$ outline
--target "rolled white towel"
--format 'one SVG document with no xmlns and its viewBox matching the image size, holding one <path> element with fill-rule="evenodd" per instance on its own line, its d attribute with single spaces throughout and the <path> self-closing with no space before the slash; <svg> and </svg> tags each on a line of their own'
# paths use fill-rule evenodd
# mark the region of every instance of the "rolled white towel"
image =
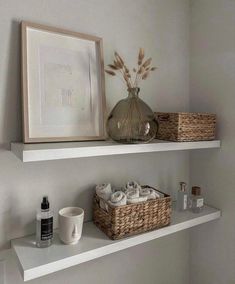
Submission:
<svg viewBox="0 0 235 284">
<path fill-rule="evenodd" d="M 96 194 L 101 198 L 107 201 L 110 200 L 110 199 L 112 192 L 111 184 L 99 184 L 101 185 L 97 185 L 95 189 L 96 190 Z"/>
<path fill-rule="evenodd" d="M 113 187 L 112 189 L 112 193 L 119 191 L 121 191 L 125 192 L 122 187 Z"/>
<path fill-rule="evenodd" d="M 134 199 L 139 198 L 139 188 L 135 188 L 131 189 L 127 189 L 126 191 L 126 195 L 127 199 Z"/>
<path fill-rule="evenodd" d="M 108 212 L 108 204 L 102 199 L 101 198 L 99 202 L 100 208 L 101 208 L 106 211 Z"/>
<path fill-rule="evenodd" d="M 126 205 L 127 203 L 127 198 L 125 193 L 121 191 L 117 191 L 113 193 L 112 192 L 111 197 L 109 203 L 112 206 L 117 206 Z"/>
<path fill-rule="evenodd" d="M 139 189 L 142 187 L 135 181 L 129 181 L 125 186 L 125 191 L 131 190 L 134 189 Z"/>
<path fill-rule="evenodd" d="M 153 199 L 160 198 L 160 196 L 154 189 L 150 188 L 146 188 L 148 187 L 144 188 L 141 188 L 140 191 L 140 196 L 145 197 L 147 197 L 147 200 L 151 200 Z"/>
<path fill-rule="evenodd" d="M 127 203 L 128 204 L 132 204 L 142 202 L 147 200 L 147 197 L 143 196 L 145 197 L 140 197 L 140 186 L 138 184 L 133 187 L 128 189 L 126 189 Z"/>
<path fill-rule="evenodd" d="M 145 196 L 141 196 L 136 198 L 127 199 L 127 204 L 132 204 L 142 202 L 147 201 L 147 197 Z"/>
</svg>

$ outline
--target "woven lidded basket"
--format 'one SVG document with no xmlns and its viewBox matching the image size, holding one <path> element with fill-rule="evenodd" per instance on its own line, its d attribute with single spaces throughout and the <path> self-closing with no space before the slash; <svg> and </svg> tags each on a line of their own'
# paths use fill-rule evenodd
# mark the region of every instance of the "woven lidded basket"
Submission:
<svg viewBox="0 0 235 284">
<path fill-rule="evenodd" d="M 109 238 L 114 239 L 120 239 L 129 236 L 137 234 L 146 232 L 154 229 L 159 228 L 166 226 L 170 224 L 171 214 L 171 197 L 167 194 L 155 189 L 155 190 L 163 195 L 163 197 L 134 204 L 125 205 L 117 207 L 110 206 L 109 204 L 103 200 L 107 205 L 107 211 L 101 208 L 100 207 L 100 199 L 95 193 L 94 197 L 93 218 L 95 225 L 103 231 Z M 153 188 L 148 186 L 142 186 L 146 188 Z"/>
<path fill-rule="evenodd" d="M 199 141 L 214 140 L 215 138 L 216 118 L 216 114 L 200 113 L 165 113 L 159 112 L 155 113 L 159 126 L 159 127 L 156 139 L 174 141 Z"/>
</svg>

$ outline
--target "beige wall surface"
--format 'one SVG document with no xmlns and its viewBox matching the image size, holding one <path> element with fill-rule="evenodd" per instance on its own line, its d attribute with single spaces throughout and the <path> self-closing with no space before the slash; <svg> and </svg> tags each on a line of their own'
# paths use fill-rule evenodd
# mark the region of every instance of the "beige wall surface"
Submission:
<svg viewBox="0 0 235 284">
<path fill-rule="evenodd" d="M 184 111 L 188 109 L 189 89 L 189 0 L 102 0 L 98 1 L 92 0 L 0 0 L 0 141 L 1 145 L 0 156 L 0 249 L 8 248 L 10 239 L 33 233 L 35 229 L 35 211 L 43 194 L 48 194 L 56 214 L 59 208 L 70 205 L 78 205 L 85 208 L 86 220 L 91 219 L 91 201 L 94 184 L 106 181 L 119 185 L 130 179 L 159 186 L 174 195 L 179 180 L 189 180 L 189 155 L 185 152 L 129 155 L 33 163 L 23 164 L 8 150 L 10 141 L 21 141 L 20 66 L 20 21 L 24 20 L 99 36 L 104 39 L 104 55 L 106 65 L 112 60 L 114 50 L 119 51 L 132 66 L 134 64 L 139 47 L 144 47 L 159 68 L 141 87 L 141 96 L 154 110 L 165 111 Z M 187 232 L 181 232 L 174 235 L 95 260 L 55 274 L 30 282 L 31 283 L 69 284 L 78 283 L 109 283 L 188 284 L 189 245 Z M 106 94 L 109 111 L 117 101 L 126 95 L 125 87 L 113 78 L 106 78 Z M 14 263 L 8 266 L 7 284 L 21 283 Z M 57 226 L 57 213 L 55 217 Z"/>
<path fill-rule="evenodd" d="M 190 265 L 191 269 L 191 284 L 235 284 L 235 278 L 235 173 L 235 114 L 234 110 L 235 106 L 235 0 L 191 0 L 192 8 L 191 37 L 191 85 L 190 106 L 192 111 L 206 111 L 217 113 L 218 119 L 218 136 L 222 141 L 222 148 L 217 152 L 191 153 L 190 175 L 191 183 L 199 183 L 204 190 L 206 201 L 222 210 L 222 216 L 221 220 L 193 229 L 191 233 L 191 261 Z"/>
</svg>

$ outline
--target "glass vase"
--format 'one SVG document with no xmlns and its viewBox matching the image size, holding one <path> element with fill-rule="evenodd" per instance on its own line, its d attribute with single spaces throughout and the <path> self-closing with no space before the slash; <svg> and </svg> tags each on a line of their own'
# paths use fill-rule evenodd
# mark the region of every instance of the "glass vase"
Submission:
<svg viewBox="0 0 235 284">
<path fill-rule="evenodd" d="M 107 123 L 107 132 L 110 137 L 115 141 L 122 143 L 147 143 L 154 139 L 156 135 L 158 129 L 158 125 L 153 112 L 149 106 L 145 102 L 139 98 L 139 88 L 131 88 L 129 91 L 128 97 L 119 101 L 115 106 L 111 112 L 108 118 Z"/>
</svg>

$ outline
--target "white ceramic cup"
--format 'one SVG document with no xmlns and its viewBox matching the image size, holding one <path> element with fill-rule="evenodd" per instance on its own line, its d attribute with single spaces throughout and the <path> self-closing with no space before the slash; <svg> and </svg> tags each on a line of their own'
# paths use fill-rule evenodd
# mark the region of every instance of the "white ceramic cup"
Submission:
<svg viewBox="0 0 235 284">
<path fill-rule="evenodd" d="M 72 244 L 76 244 L 80 240 L 82 233 L 83 224 L 84 216 L 84 211 L 82 208 L 76 207 L 68 207 L 61 209 L 59 212 L 59 234 L 60 240 L 64 243 L 69 245 Z"/>
</svg>

